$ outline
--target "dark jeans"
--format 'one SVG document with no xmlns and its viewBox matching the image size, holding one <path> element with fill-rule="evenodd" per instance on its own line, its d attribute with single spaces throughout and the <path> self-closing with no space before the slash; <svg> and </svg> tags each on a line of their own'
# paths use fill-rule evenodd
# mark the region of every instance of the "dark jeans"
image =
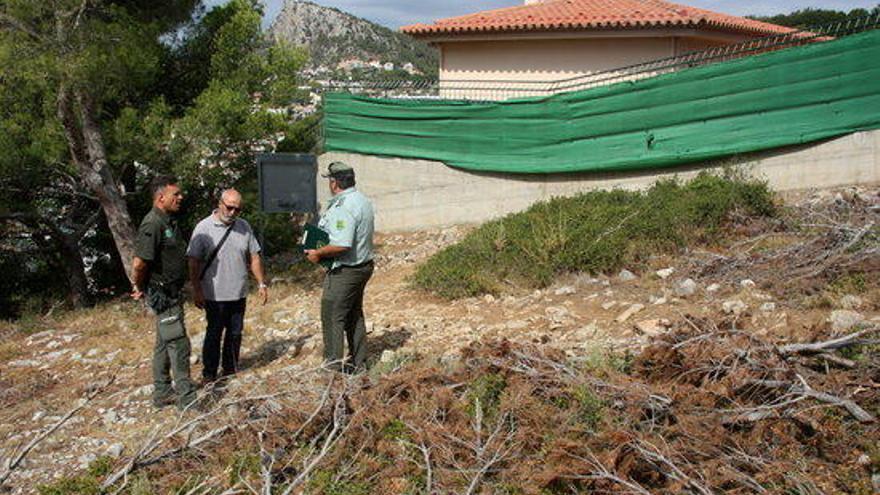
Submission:
<svg viewBox="0 0 880 495">
<path fill-rule="evenodd" d="M 229 375 L 237 372 L 242 338 L 244 316 L 246 307 L 246 298 L 235 301 L 205 301 L 207 328 L 202 351 L 203 373 L 203 378 L 210 380 L 216 379 L 221 357 L 221 337 L 222 339 L 222 363 L 223 375 Z"/>
<path fill-rule="evenodd" d="M 373 262 L 356 267 L 341 267 L 328 272 L 324 280 L 321 307 L 324 347 L 324 360 L 328 363 L 330 368 L 351 373 L 364 371 L 366 362 L 366 329 L 363 308 L 364 289 L 373 272 Z M 348 357 L 343 366 L 343 352 L 346 341 L 348 346 Z"/>
</svg>

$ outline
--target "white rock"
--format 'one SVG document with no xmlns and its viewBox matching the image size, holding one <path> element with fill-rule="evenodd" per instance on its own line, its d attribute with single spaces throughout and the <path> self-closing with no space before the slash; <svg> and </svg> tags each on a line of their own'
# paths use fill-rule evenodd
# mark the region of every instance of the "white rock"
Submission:
<svg viewBox="0 0 880 495">
<path fill-rule="evenodd" d="M 27 340 L 29 344 L 31 344 L 36 341 L 45 338 L 52 336 L 56 332 L 53 330 L 48 330 L 31 335 Z"/>
<path fill-rule="evenodd" d="M 43 418 L 46 414 L 44 411 L 37 411 L 32 417 L 31 421 L 35 422 L 38 421 Z"/>
<path fill-rule="evenodd" d="M 844 295 L 840 300 L 839 304 L 842 309 L 851 310 L 856 310 L 861 308 L 863 304 L 863 300 L 859 297 L 854 295 Z"/>
<path fill-rule="evenodd" d="M 850 329 L 864 321 L 863 315 L 857 312 L 849 310 L 836 310 L 831 312 L 828 320 L 832 325 L 832 329 L 835 331 L 841 331 Z"/>
<path fill-rule="evenodd" d="M 637 276 L 629 270 L 624 269 L 618 274 L 618 278 L 622 281 L 626 282 L 627 281 L 631 281 L 637 279 Z"/>
<path fill-rule="evenodd" d="M 106 452 L 106 455 L 112 458 L 119 458 L 124 450 L 124 445 L 120 443 L 116 443 L 109 446 Z"/>
<path fill-rule="evenodd" d="M 491 303 L 495 302 L 496 298 L 491 294 L 486 294 L 485 296 L 484 294 L 483 301 L 486 303 Z"/>
<path fill-rule="evenodd" d="M 636 329 L 643 335 L 651 336 L 655 336 L 665 332 L 671 325 L 670 321 L 666 319 L 652 319 L 650 320 L 644 320 L 635 324 Z"/>
<path fill-rule="evenodd" d="M 720 284 L 714 283 L 706 287 L 706 291 L 711 293 L 716 292 L 721 288 Z"/>
<path fill-rule="evenodd" d="M 138 398 L 142 398 L 149 397 L 152 393 L 153 389 L 153 385 L 144 385 L 139 387 L 130 393 L 129 397 L 131 399 Z"/>
<path fill-rule="evenodd" d="M 676 286 L 675 290 L 675 294 L 679 297 L 687 297 L 692 295 L 696 292 L 697 286 L 696 282 L 689 278 L 682 281 Z"/>
<path fill-rule="evenodd" d="M 644 305 L 640 304 L 633 304 L 615 319 L 618 323 L 622 323 L 629 319 L 633 315 L 644 309 Z"/>
<path fill-rule="evenodd" d="M 78 458 L 78 462 L 81 469 L 85 469 L 93 462 L 98 458 L 94 453 L 86 453 Z"/>
<path fill-rule="evenodd" d="M 279 322 L 283 319 L 284 319 L 293 312 L 290 310 L 280 310 L 282 311 L 277 311 L 273 313 L 273 319 L 275 322 Z"/>
<path fill-rule="evenodd" d="M 382 353 L 380 358 L 380 362 L 383 363 L 388 363 L 394 360 L 396 354 L 395 351 L 393 351 L 389 349 L 385 349 Z"/>
<path fill-rule="evenodd" d="M 673 266 L 668 268 L 662 269 L 655 272 L 658 277 L 665 280 L 673 274 L 675 270 Z"/>
<path fill-rule="evenodd" d="M 745 289 L 750 289 L 755 287 L 756 283 L 750 279 L 745 279 L 740 281 L 740 286 Z"/>
<path fill-rule="evenodd" d="M 558 296 L 575 294 L 576 293 L 576 289 L 574 287 L 570 286 L 564 286 L 555 290 L 554 294 Z"/>
<path fill-rule="evenodd" d="M 100 351 L 96 348 L 91 348 L 86 354 L 87 357 L 93 357 L 97 355 Z"/>
<path fill-rule="evenodd" d="M 521 320 L 515 320 L 511 321 L 508 321 L 505 325 L 506 328 L 512 330 L 517 330 L 526 328 L 530 325 L 528 322 Z"/>
<path fill-rule="evenodd" d="M 15 367 L 32 367 L 36 366 L 40 364 L 38 361 L 32 360 L 16 360 L 8 363 L 8 366 Z"/>
<path fill-rule="evenodd" d="M 615 301 L 609 301 L 611 302 L 607 302 L 603 303 L 601 307 L 605 310 L 608 310 L 615 306 L 618 303 Z"/>
<path fill-rule="evenodd" d="M 103 414 L 102 419 L 106 425 L 111 425 L 116 423 L 119 419 L 118 413 L 114 410 L 110 409 Z"/>
<path fill-rule="evenodd" d="M 739 300 L 729 300 L 722 303 L 722 309 L 725 313 L 730 314 L 738 315 L 745 311 L 748 306 L 743 302 Z"/>
<path fill-rule="evenodd" d="M 563 324 L 568 322 L 571 315 L 570 311 L 564 307 L 545 307 L 545 312 L 548 316 L 552 324 L 550 328 L 559 328 Z"/>
<path fill-rule="evenodd" d="M 760 310 L 763 312 L 772 312 L 776 310 L 776 304 L 772 302 L 768 302 L 761 305 Z"/>
<path fill-rule="evenodd" d="M 50 341 L 50 342 L 46 344 L 46 348 L 49 349 L 54 349 L 59 347 L 63 344 L 61 342 L 57 341 Z"/>
<path fill-rule="evenodd" d="M 667 303 L 668 301 L 666 297 L 662 297 L 658 298 L 651 303 L 654 305 L 663 305 Z"/>
<path fill-rule="evenodd" d="M 45 361 L 53 361 L 58 359 L 69 352 L 69 350 L 64 350 L 51 352 L 46 354 L 41 357 Z"/>
</svg>

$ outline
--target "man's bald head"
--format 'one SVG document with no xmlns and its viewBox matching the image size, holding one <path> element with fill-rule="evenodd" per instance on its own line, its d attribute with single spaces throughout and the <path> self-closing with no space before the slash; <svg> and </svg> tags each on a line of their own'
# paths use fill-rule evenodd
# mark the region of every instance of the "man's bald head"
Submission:
<svg viewBox="0 0 880 495">
<path fill-rule="evenodd" d="M 230 201 L 229 205 L 233 201 L 237 202 L 240 205 L 242 199 L 241 195 L 237 190 L 233 188 L 229 188 L 224 190 L 221 194 L 221 201 Z"/>
<path fill-rule="evenodd" d="M 232 223 L 241 212 L 242 206 L 242 199 L 241 194 L 236 190 L 232 188 L 222 191 L 220 198 L 217 213 L 220 220 L 224 223 L 228 224 Z"/>
</svg>

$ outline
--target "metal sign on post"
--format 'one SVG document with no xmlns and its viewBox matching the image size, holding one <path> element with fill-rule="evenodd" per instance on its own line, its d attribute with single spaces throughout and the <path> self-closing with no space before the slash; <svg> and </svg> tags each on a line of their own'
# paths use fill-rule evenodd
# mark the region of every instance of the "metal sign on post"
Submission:
<svg viewBox="0 0 880 495">
<path fill-rule="evenodd" d="M 263 212 L 272 213 L 317 213 L 317 192 L 316 188 L 317 160 L 315 154 L 295 153 L 272 153 L 257 155 L 257 163 L 260 192 L 260 207 Z"/>
</svg>

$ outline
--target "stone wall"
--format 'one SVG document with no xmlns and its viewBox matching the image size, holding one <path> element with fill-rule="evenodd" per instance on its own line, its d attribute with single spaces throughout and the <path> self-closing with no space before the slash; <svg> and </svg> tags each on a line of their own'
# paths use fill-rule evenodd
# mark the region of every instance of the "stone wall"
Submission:
<svg viewBox="0 0 880 495">
<path fill-rule="evenodd" d="M 401 231 L 469 223 L 477 223 L 525 209 L 534 202 L 557 196 L 567 196 L 594 189 L 642 189 L 661 178 L 675 176 L 688 178 L 705 169 L 719 168 L 733 164 L 744 167 L 753 175 L 766 179 L 774 190 L 787 191 L 861 184 L 880 183 L 880 130 L 857 133 L 817 143 L 740 156 L 717 162 L 638 172 L 525 175 L 471 172 L 453 168 L 437 162 L 370 156 L 333 152 L 319 156 L 321 170 L 333 160 L 343 160 L 356 169 L 358 188 L 375 201 L 377 229 L 383 231 Z M 318 193 L 321 204 L 325 204 L 329 194 L 325 180 L 319 179 Z"/>
</svg>

